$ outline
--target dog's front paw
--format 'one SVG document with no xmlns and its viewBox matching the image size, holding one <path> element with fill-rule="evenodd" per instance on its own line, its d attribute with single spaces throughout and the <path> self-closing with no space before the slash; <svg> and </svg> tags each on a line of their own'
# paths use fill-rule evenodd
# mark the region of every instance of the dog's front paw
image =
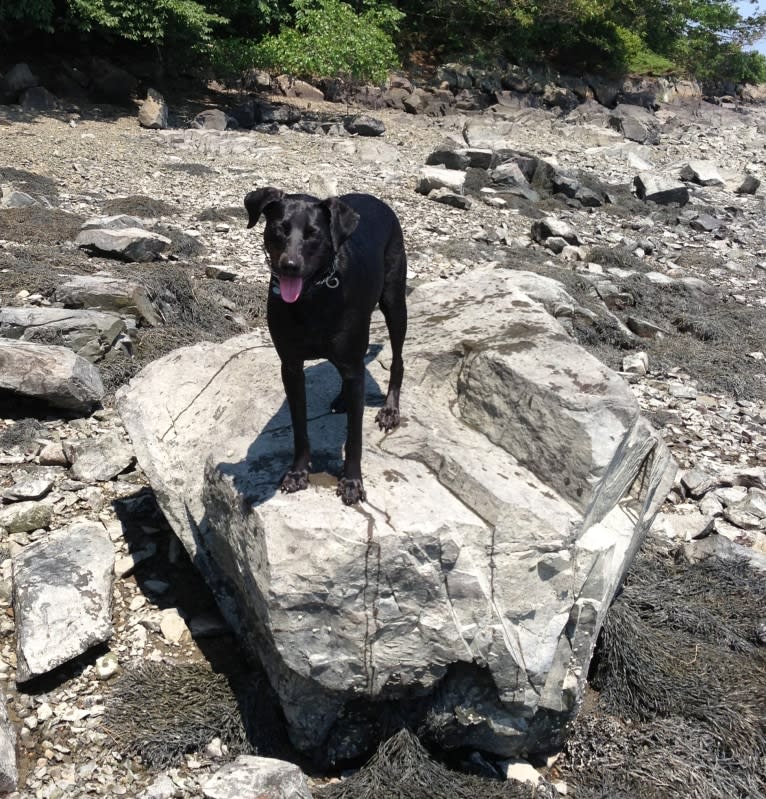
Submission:
<svg viewBox="0 0 766 799">
<path fill-rule="evenodd" d="M 361 478 L 353 479 L 343 477 L 338 482 L 336 493 L 341 497 L 344 504 L 351 505 L 361 502 L 366 501 L 366 495 Z"/>
<path fill-rule="evenodd" d="M 293 493 L 307 488 L 309 484 L 309 473 L 307 469 L 296 471 L 288 471 L 282 479 L 280 486 L 281 491 L 285 493 Z"/>
<path fill-rule="evenodd" d="M 383 407 L 377 414 L 375 419 L 381 431 L 389 432 L 396 428 L 400 423 L 400 414 L 398 408 L 393 408 Z"/>
</svg>

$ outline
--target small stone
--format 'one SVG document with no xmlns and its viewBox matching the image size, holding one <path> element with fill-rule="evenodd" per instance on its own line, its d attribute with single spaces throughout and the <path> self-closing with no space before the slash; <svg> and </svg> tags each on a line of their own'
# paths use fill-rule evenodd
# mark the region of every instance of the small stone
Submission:
<svg viewBox="0 0 766 799">
<path fill-rule="evenodd" d="M 157 550 L 156 544 L 151 543 L 143 547 L 115 560 L 115 576 L 119 578 L 124 578 L 130 576 L 139 564 L 155 555 Z"/>
<path fill-rule="evenodd" d="M 710 161 L 697 160 L 695 161 L 690 161 L 681 168 L 680 174 L 681 180 L 690 181 L 705 186 L 724 186 L 724 181 L 720 174 L 716 165 Z"/>
<path fill-rule="evenodd" d="M 469 210 L 472 206 L 472 200 L 467 196 L 456 194 L 444 189 L 441 189 L 429 194 L 429 199 L 461 210 Z"/>
<path fill-rule="evenodd" d="M 647 320 L 631 316 L 626 319 L 626 324 L 630 331 L 641 338 L 645 338 L 649 339 L 656 338 L 661 338 L 667 335 L 667 331 L 655 324 Z"/>
<path fill-rule="evenodd" d="M 96 675 L 99 680 L 105 681 L 117 674 L 120 668 L 119 662 L 116 654 L 109 652 L 96 660 L 95 667 Z"/>
<path fill-rule="evenodd" d="M 240 755 L 236 760 L 223 766 L 202 785 L 202 792 L 206 799 L 241 799 L 246 796 L 263 797 L 270 799 L 311 799 L 311 793 L 304 775 L 298 766 L 284 761 L 250 755 Z"/>
<path fill-rule="evenodd" d="M 526 761 L 520 760 L 508 760 L 499 764 L 505 774 L 507 780 L 531 784 L 536 786 L 541 780 L 541 775 L 531 764 Z"/>
<path fill-rule="evenodd" d="M 161 615 L 160 626 L 160 630 L 165 639 L 170 643 L 174 644 L 178 644 L 184 637 L 189 635 L 189 631 L 187 625 L 176 608 L 170 608 L 163 611 Z"/>
<path fill-rule="evenodd" d="M 10 534 L 25 533 L 50 526 L 53 515 L 52 505 L 40 502 L 27 501 L 16 503 L 7 507 L 0 509 L 0 527 L 4 527 Z"/>
<path fill-rule="evenodd" d="M 553 217 L 547 217 L 541 220 L 536 220 L 532 225 L 531 232 L 533 240 L 541 243 L 550 237 L 558 237 L 565 240 L 565 243 L 576 245 L 580 243 L 577 235 L 570 225 L 564 221 Z"/>
<path fill-rule="evenodd" d="M 623 372 L 631 373 L 641 375 L 646 375 L 648 371 L 648 356 L 646 352 L 641 351 L 636 353 L 631 353 L 623 358 L 622 368 Z"/>
<path fill-rule="evenodd" d="M 189 627 L 192 637 L 196 639 L 198 638 L 213 637 L 229 634 L 231 629 L 224 619 L 216 612 L 210 612 L 197 615 L 191 618 L 189 623 Z"/>
<path fill-rule="evenodd" d="M 567 241 L 563 237 L 557 236 L 550 236 L 544 240 L 544 245 L 555 254 L 561 254 L 567 245 Z"/>
<path fill-rule="evenodd" d="M 144 580 L 143 586 L 148 593 L 156 595 L 161 595 L 166 593 L 171 588 L 170 583 L 162 580 L 152 579 Z"/>
<path fill-rule="evenodd" d="M 742 194 L 751 195 L 755 194 L 760 186 L 761 181 L 758 178 L 751 174 L 747 174 L 737 188 L 735 193 Z"/>
<path fill-rule="evenodd" d="M 689 201 L 689 192 L 686 186 L 675 179 L 653 173 L 643 172 L 634 178 L 634 185 L 639 199 L 665 205 L 672 203 L 677 203 L 683 206 Z"/>
<path fill-rule="evenodd" d="M 142 595 L 138 595 L 132 599 L 129 605 L 129 608 L 131 612 L 137 611 L 144 607 L 147 603 L 146 597 Z"/>
<path fill-rule="evenodd" d="M 126 470 L 133 463 L 134 459 L 132 448 L 115 434 L 106 434 L 97 438 L 65 443 L 64 450 L 71 464 L 71 474 L 74 479 L 86 481 L 109 481 L 121 472 Z"/>
<path fill-rule="evenodd" d="M 237 279 L 237 275 L 220 267 L 210 265 L 205 268 L 205 275 L 209 278 L 224 281 L 233 281 Z"/>
<path fill-rule="evenodd" d="M 682 510 L 669 513 L 661 512 L 657 514 L 651 528 L 653 534 L 662 536 L 672 541 L 688 541 L 706 537 L 712 531 L 714 524 L 714 518 L 704 516 L 696 509 L 686 511 Z"/>
<path fill-rule="evenodd" d="M 209 742 L 205 748 L 205 755 L 210 758 L 215 760 L 219 760 L 223 758 L 225 754 L 224 747 L 220 738 L 216 737 Z"/>
<path fill-rule="evenodd" d="M 697 389 L 692 386 L 685 385 L 680 383 L 670 383 L 668 386 L 669 393 L 674 397 L 680 399 L 695 399 L 697 396 Z"/>
<path fill-rule="evenodd" d="M 716 489 L 714 492 L 714 496 L 725 506 L 738 503 L 746 498 L 748 491 L 747 487 L 738 485 L 736 486 L 730 486 Z"/>
<path fill-rule="evenodd" d="M 178 788 L 169 776 L 163 774 L 158 777 L 139 795 L 139 799 L 173 799 L 177 794 Z"/>
<path fill-rule="evenodd" d="M 681 483 L 689 495 L 696 499 L 700 499 L 719 484 L 717 478 L 699 467 L 695 467 L 685 473 L 681 478 Z"/>
<path fill-rule="evenodd" d="M 58 466 L 68 466 L 69 464 L 62 446 L 60 442 L 51 442 L 43 446 L 38 456 L 38 461 L 41 465 Z"/>
<path fill-rule="evenodd" d="M 705 495 L 699 502 L 699 509 L 702 514 L 709 517 L 715 517 L 721 515 L 723 508 L 723 504 L 712 492 Z"/>
<path fill-rule="evenodd" d="M 30 478 L 19 480 L 14 485 L 0 491 L 0 496 L 7 501 L 15 502 L 22 500 L 39 500 L 49 493 L 53 485 L 53 481 L 48 478 L 38 478 L 30 477 Z"/>
<path fill-rule="evenodd" d="M 344 118 L 344 126 L 347 131 L 353 135 L 364 136 L 379 136 L 385 133 L 385 125 L 382 121 L 367 114 L 361 114 Z"/>
</svg>

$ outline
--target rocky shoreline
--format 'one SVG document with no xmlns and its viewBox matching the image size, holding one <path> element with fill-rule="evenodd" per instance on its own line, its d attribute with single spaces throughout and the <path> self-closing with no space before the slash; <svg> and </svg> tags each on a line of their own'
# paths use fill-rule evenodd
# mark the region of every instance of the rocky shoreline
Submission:
<svg viewBox="0 0 766 799">
<path fill-rule="evenodd" d="M 574 299 L 550 310 L 569 331 L 628 380 L 644 414 L 658 427 L 678 464 L 679 476 L 655 523 L 654 534 L 670 542 L 708 541 L 744 554 L 761 570 L 766 559 L 766 418 L 763 319 L 766 314 L 766 238 L 760 182 L 766 175 L 766 111 L 758 104 L 679 102 L 615 116 L 615 109 L 580 99 L 574 107 L 511 107 L 507 104 L 436 117 L 378 108 L 371 112 L 385 130 L 378 136 L 352 135 L 343 124 L 318 135 L 274 121 L 276 132 L 200 128 L 142 129 L 135 113 L 97 105 L 41 113 L 15 105 L 0 106 L 0 337 L 42 347 L 66 347 L 100 370 L 106 383 L 79 407 L 53 411 L 31 399 L 6 401 L 0 414 L 0 523 L 2 548 L 0 671 L 18 751 L 18 797 L 102 796 L 181 797 L 223 796 L 213 777 L 236 750 L 235 738 L 220 739 L 157 770 L 136 759 L 109 727 L 110 699 L 120 678 L 140 663 L 170 663 L 176 668 L 223 662 L 225 673 L 237 674 L 239 653 L 213 602 L 160 512 L 113 404 L 113 391 L 146 361 L 200 339 L 220 340 L 261 326 L 267 276 L 259 238 L 245 230 L 244 193 L 263 184 L 324 195 L 366 190 L 388 201 L 403 220 L 412 284 L 470 282 L 477 266 L 531 271 L 559 280 Z M 19 658 L 19 639 L 46 633 L 24 598 L 24 553 L 41 546 L 55 564 L 64 559 L 55 531 L 74 526 L 86 537 L 93 528 L 112 545 L 102 554 L 112 581 L 102 592 L 97 611 L 110 617 L 112 629 L 83 634 L 85 654 L 64 665 L 44 642 L 50 662 L 34 667 Z M 648 202 L 635 193 L 640 174 L 671 181 L 686 193 Z M 116 254 L 112 242 L 95 244 L 91 230 L 112 230 L 119 215 L 140 249 Z M 76 328 L 64 326 L 60 310 L 85 305 L 95 315 Z M 337 107 L 299 98 L 287 101 L 299 116 L 308 110 L 337 116 Z M 229 94 L 214 110 L 236 106 L 239 98 Z M 7 785 L 14 778 L 10 762 L 0 758 Z M 174 115 L 194 119 L 199 109 L 178 108 Z M 88 556 L 77 574 L 90 574 L 96 563 Z"/>
</svg>

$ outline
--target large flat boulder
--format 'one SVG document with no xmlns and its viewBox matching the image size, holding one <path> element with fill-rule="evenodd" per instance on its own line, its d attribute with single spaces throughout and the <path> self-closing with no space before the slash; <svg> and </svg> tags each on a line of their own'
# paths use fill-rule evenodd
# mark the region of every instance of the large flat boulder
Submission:
<svg viewBox="0 0 766 799">
<path fill-rule="evenodd" d="M 324 362 L 306 368 L 314 471 L 308 491 L 282 496 L 276 486 L 290 459 L 292 440 L 275 351 L 262 333 L 181 349 L 150 365 L 118 394 L 118 407 L 139 459 L 178 535 L 213 588 L 224 614 L 264 665 L 280 698 L 294 744 L 327 760 L 356 757 L 375 743 L 377 714 L 392 707 L 446 747 L 472 746 L 505 756 L 556 748 L 580 701 L 592 651 L 606 611 L 673 478 L 675 469 L 666 447 L 640 415 L 629 385 L 578 346 L 546 309 L 568 295 L 557 282 L 509 270 L 476 269 L 468 281 L 420 286 L 410 295 L 402 426 L 387 437 L 375 429 L 375 406 L 366 411 L 363 467 L 368 503 L 345 508 L 334 493 L 346 420 L 328 411 L 340 383 L 333 368 Z M 367 405 L 378 406 L 387 380 L 387 346 L 368 365 Z M 374 321 L 372 341 L 386 340 L 382 322 Z"/>
</svg>

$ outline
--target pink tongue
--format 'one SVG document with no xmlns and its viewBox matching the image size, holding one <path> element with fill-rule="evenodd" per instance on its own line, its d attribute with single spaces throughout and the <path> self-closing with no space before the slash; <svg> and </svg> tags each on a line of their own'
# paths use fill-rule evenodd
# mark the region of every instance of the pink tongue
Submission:
<svg viewBox="0 0 766 799">
<path fill-rule="evenodd" d="M 288 303 L 293 303 L 298 299 L 302 290 L 303 280 L 299 277 L 280 277 L 280 294 L 283 300 Z"/>
</svg>

